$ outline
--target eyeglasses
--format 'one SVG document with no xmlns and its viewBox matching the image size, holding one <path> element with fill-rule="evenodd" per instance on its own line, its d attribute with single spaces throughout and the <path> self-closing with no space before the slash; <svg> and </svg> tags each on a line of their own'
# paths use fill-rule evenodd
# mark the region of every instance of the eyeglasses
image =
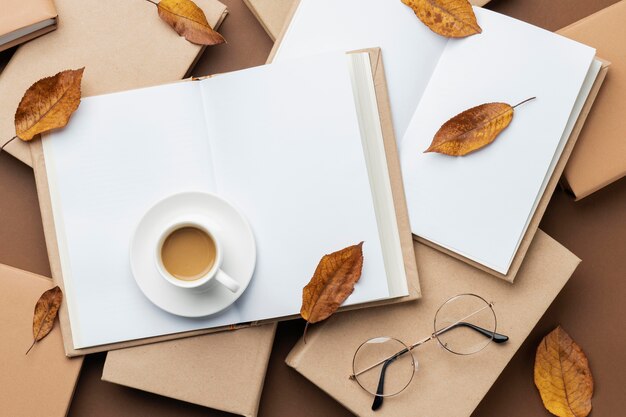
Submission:
<svg viewBox="0 0 626 417">
<path fill-rule="evenodd" d="M 434 330 L 431 335 L 410 345 L 391 337 L 379 337 L 367 340 L 358 347 L 353 357 L 353 372 L 350 378 L 358 383 L 361 388 L 375 396 L 371 410 L 378 410 L 382 405 L 384 397 L 398 395 L 410 384 L 417 369 L 417 362 L 413 354 L 414 349 L 434 339 L 446 350 L 457 355 L 470 355 L 485 349 L 492 341 L 499 344 L 508 341 L 509 337 L 496 332 L 497 319 L 492 303 L 475 294 L 460 294 L 449 299 L 440 306 L 434 317 Z"/>
</svg>

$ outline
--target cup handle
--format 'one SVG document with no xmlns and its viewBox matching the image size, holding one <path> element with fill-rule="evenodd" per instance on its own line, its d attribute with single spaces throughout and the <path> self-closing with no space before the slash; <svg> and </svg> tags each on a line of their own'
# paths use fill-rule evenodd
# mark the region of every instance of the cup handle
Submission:
<svg viewBox="0 0 626 417">
<path fill-rule="evenodd" d="M 216 278 L 217 281 L 224 286 L 229 290 L 234 293 L 235 293 L 239 290 L 240 286 L 240 284 L 220 269 L 220 270 L 217 271 Z"/>
</svg>

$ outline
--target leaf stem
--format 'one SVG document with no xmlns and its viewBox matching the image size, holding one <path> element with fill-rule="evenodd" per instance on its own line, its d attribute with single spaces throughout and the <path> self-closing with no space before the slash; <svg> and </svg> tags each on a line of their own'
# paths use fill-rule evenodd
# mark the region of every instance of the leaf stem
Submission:
<svg viewBox="0 0 626 417">
<path fill-rule="evenodd" d="M 150 0 L 146 0 L 146 1 L 155 5 L 158 5 L 158 2 L 157 2 Z"/>
<path fill-rule="evenodd" d="M 2 152 L 5 147 L 6 146 L 10 143 L 17 138 L 17 135 L 15 136 L 3 144 L 0 148 L 0 153 Z"/>
<path fill-rule="evenodd" d="M 515 108 L 519 106 L 535 99 L 536 99 L 536 97 L 533 97 L 529 98 L 511 107 L 514 108 Z"/>
</svg>

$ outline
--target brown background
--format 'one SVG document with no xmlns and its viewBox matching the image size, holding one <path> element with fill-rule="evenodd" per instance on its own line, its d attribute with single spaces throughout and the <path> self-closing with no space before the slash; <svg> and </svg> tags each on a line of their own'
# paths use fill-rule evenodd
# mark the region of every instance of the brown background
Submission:
<svg viewBox="0 0 626 417">
<path fill-rule="evenodd" d="M 556 190 L 540 227 L 583 259 L 583 263 L 474 413 L 473 417 L 494 416 L 547 416 L 532 381 L 532 369 L 535 347 L 544 335 L 558 324 L 562 325 L 584 349 L 589 357 L 596 384 L 593 416 L 619 416 L 626 407 L 624 389 L 626 382 L 626 326 L 624 322 L 626 287 L 626 181 L 622 180 L 577 203 L 561 190 Z M 50 275 L 32 170 L 6 154 L 0 157 L 0 262 L 45 275 Z M 146 416 L 224 416 L 228 414 L 99 381 L 105 355 L 99 354 L 87 358 L 69 414 L 73 417 Z M 269 368 L 260 409 L 260 416 L 350 416 L 349 412 L 284 364 L 284 358 L 301 334 L 303 324 L 297 320 L 280 324 Z M 240 0 L 221 0 L 228 5 L 230 14 L 220 30 L 230 43 L 206 51 L 193 72 L 199 76 L 243 68 L 264 63 L 272 44 L 260 26 Z M 615 2 L 615 0 L 493 0 L 489 8 L 551 30 L 556 30 Z M 12 50 L 0 54 L 0 69 L 9 60 Z"/>
</svg>

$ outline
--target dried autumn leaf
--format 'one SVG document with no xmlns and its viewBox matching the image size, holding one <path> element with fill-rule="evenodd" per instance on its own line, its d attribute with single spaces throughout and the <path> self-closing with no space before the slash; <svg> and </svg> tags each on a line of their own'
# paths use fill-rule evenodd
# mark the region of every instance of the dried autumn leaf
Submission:
<svg viewBox="0 0 626 417">
<path fill-rule="evenodd" d="M 363 261 L 362 242 L 356 245 L 350 246 L 339 251 L 323 256 L 319 263 L 311 280 L 303 289 L 303 300 L 300 314 L 307 322 L 305 329 L 305 337 L 309 323 L 315 323 L 326 319 L 335 312 L 354 290 L 354 286 L 361 276 Z"/>
<path fill-rule="evenodd" d="M 36 82 L 27 89 L 18 106 L 15 116 L 15 127 L 17 136 L 24 141 L 29 141 L 36 135 L 53 129 L 65 126 L 73 112 L 79 107 L 81 95 L 81 83 L 84 67 L 77 70 L 67 70 L 60 72 L 53 76 L 44 78 Z"/>
<path fill-rule="evenodd" d="M 442 125 L 435 135 L 431 144 L 424 153 L 434 152 L 454 156 L 463 156 L 482 148 L 493 142 L 496 138 L 511 122 L 516 107 L 535 98 L 532 97 L 514 106 L 504 103 L 489 103 L 480 105 L 467 110 L 457 115 Z"/>
<path fill-rule="evenodd" d="M 171 26 L 177 33 L 192 43 L 204 45 L 217 45 L 225 42 L 225 39 L 216 31 L 211 28 L 203 11 L 191 0 L 161 0 L 157 5 L 158 13 L 161 19 Z"/>
<path fill-rule="evenodd" d="M 49 334 L 53 327 L 55 319 L 58 313 L 63 297 L 61 289 L 57 286 L 44 292 L 35 305 L 33 321 L 33 343 L 26 353 L 27 355 L 35 344 Z"/>
<path fill-rule="evenodd" d="M 472 7 L 468 0 L 401 0 L 404 4 L 412 8 L 418 18 L 428 27 L 434 32 L 440 35 L 451 38 L 461 38 L 477 34 L 483 32 L 478 24 Z"/>
<path fill-rule="evenodd" d="M 545 408 L 553 414 L 560 417 L 586 417 L 592 410 L 591 398 L 593 394 L 593 378 L 589 366 L 587 358 L 582 350 L 563 329 L 559 326 L 542 340 L 537 349 L 534 368 L 534 381 L 540 393 Z"/>
</svg>

